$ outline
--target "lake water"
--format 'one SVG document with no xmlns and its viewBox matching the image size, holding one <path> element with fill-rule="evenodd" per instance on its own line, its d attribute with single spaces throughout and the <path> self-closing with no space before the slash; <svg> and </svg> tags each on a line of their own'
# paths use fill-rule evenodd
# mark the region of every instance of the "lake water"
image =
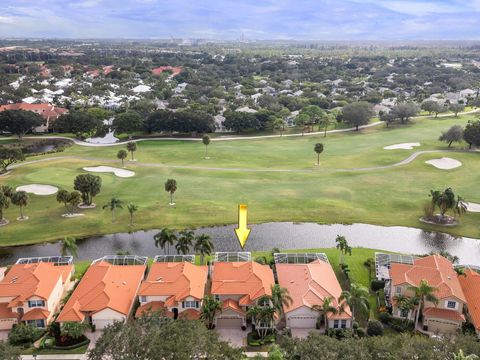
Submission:
<svg viewBox="0 0 480 360">
<path fill-rule="evenodd" d="M 461 264 L 480 266 L 480 240 L 462 237 L 456 238 L 444 233 L 428 232 L 420 229 L 404 227 L 389 227 L 361 224 L 344 225 L 340 224 L 326 225 L 321 225 L 314 223 L 302 223 L 281 222 L 259 224 L 249 226 L 252 230 L 244 251 L 270 250 L 275 247 L 282 249 L 298 249 L 335 247 L 335 239 L 337 235 L 344 235 L 351 246 L 377 249 L 387 251 L 414 254 L 426 254 L 432 252 L 446 251 L 459 257 Z M 94 259 L 109 254 L 115 254 L 119 251 L 127 251 L 133 254 L 151 257 L 164 253 L 161 249 L 155 247 L 153 237 L 159 230 L 153 230 L 130 233 L 120 233 L 94 237 L 78 240 L 78 259 Z M 10 264 L 20 257 L 29 257 L 58 255 L 60 251 L 60 243 L 43 244 L 0 248 L 0 264 Z M 205 233 L 210 235 L 215 246 L 215 251 L 242 251 L 234 232 L 235 225 L 204 228 L 195 230 L 196 234 Z M 171 249 L 171 254 L 176 251 Z"/>
</svg>

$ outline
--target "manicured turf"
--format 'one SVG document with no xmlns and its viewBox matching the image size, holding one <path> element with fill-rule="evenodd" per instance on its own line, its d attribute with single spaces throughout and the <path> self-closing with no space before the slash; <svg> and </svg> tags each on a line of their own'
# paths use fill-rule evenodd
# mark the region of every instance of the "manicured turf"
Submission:
<svg viewBox="0 0 480 360">
<path fill-rule="evenodd" d="M 109 211 L 101 208 L 113 195 L 127 203 L 131 201 L 140 206 L 133 230 L 168 227 L 178 228 L 233 223 L 237 222 L 237 203 L 249 204 L 249 223 L 275 221 L 307 221 L 323 223 L 344 223 L 359 222 L 384 225 L 399 225 L 420 227 L 480 238 L 480 214 L 467 214 L 461 218 L 461 225 L 448 229 L 424 225 L 417 220 L 422 214 L 422 205 L 428 198 L 429 190 L 451 186 L 467 200 L 480 203 L 479 183 L 480 153 L 442 153 L 422 155 L 408 165 L 381 170 L 365 171 L 337 170 L 387 165 L 399 162 L 418 150 L 445 149 L 445 145 L 437 141 L 440 132 L 455 124 L 465 124 L 472 116 L 459 117 L 417 120 L 411 125 L 386 129 L 383 125 L 357 133 L 348 133 L 323 136 L 212 142 L 209 148 L 210 160 L 204 160 L 204 146 L 199 142 L 166 142 L 152 141 L 140 142 L 135 157 L 143 163 L 222 168 L 308 170 L 303 172 L 267 172 L 147 167 L 128 162 L 128 168 L 136 172 L 136 177 L 125 179 L 118 178 L 111 174 L 100 174 L 103 184 L 101 194 L 94 200 L 99 206 L 93 210 L 83 210 L 84 217 L 62 219 L 63 207 L 55 201 L 55 196 L 31 196 L 31 203 L 26 210 L 29 220 L 25 222 L 17 222 L 18 208 L 12 206 L 5 213 L 11 224 L 0 229 L 0 244 L 5 245 L 39 242 L 71 236 L 79 237 L 98 234 L 129 231 L 127 210 L 118 210 L 118 221 L 112 225 Z M 101 160 L 113 158 L 122 146 L 95 148 L 74 146 L 59 154 L 41 156 L 30 159 L 69 155 L 94 158 L 99 160 L 60 159 L 53 161 L 27 165 L 14 169 L 10 175 L 1 178 L 0 182 L 15 186 L 35 183 L 50 184 L 72 191 L 74 177 L 83 172 L 83 166 L 110 165 Z M 455 158 L 463 163 L 462 167 L 448 171 L 436 169 L 423 161 L 444 156 Z M 168 207 L 168 195 L 164 190 L 164 183 L 169 177 L 177 180 L 176 207 Z M 421 142 L 423 146 L 410 150 L 382 150 L 385 146 L 404 142 Z M 313 166 L 316 158 L 312 145 L 322 141 L 325 145 L 320 167 Z"/>
</svg>

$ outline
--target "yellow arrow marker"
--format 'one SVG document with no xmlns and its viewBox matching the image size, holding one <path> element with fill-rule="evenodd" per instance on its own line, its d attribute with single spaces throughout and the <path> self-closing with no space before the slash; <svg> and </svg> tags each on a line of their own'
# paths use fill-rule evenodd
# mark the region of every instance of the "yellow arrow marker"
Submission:
<svg viewBox="0 0 480 360">
<path fill-rule="evenodd" d="M 249 236 L 251 230 L 247 227 L 247 215 L 248 205 L 240 204 L 238 208 L 238 228 L 235 229 L 235 232 L 238 239 L 243 250 Z"/>
</svg>

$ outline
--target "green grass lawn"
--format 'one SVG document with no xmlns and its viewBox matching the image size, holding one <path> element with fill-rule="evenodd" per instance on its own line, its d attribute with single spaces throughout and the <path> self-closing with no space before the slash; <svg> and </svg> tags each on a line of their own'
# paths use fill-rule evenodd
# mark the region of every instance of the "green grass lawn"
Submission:
<svg viewBox="0 0 480 360">
<path fill-rule="evenodd" d="M 22 351 L 22 355 L 34 355 L 32 354 L 41 355 L 54 355 L 61 354 L 65 355 L 70 354 L 83 354 L 87 351 L 88 347 L 88 344 L 74 349 L 67 350 L 45 349 L 40 349 L 30 348 L 23 350 Z"/>
<path fill-rule="evenodd" d="M 326 138 L 320 136 L 212 142 L 209 147 L 210 160 L 203 159 L 204 147 L 200 142 L 182 141 L 140 141 L 135 157 L 143 163 L 217 168 L 216 170 L 142 166 L 128 162 L 127 167 L 136 172 L 136 177 L 123 179 L 110 174 L 102 174 L 102 191 L 94 200 L 99 206 L 92 210 L 83 210 L 84 217 L 66 219 L 59 217 L 64 211 L 63 206 L 55 201 L 55 196 L 31 196 L 31 201 L 25 212 L 31 219 L 21 222 L 15 220 L 19 212 L 17 207 L 11 205 L 4 215 L 12 222 L 0 230 L 0 245 L 14 245 L 55 240 L 68 236 L 82 237 L 90 235 L 129 231 L 127 210 L 118 211 L 118 221 L 112 225 L 109 211 L 101 208 L 111 197 L 116 196 L 126 203 L 131 201 L 140 206 L 133 230 L 169 227 L 177 228 L 229 224 L 237 222 L 237 203 L 249 204 L 249 223 L 280 221 L 331 223 L 348 223 L 359 222 L 383 225 L 398 225 L 420 227 L 431 230 L 449 231 L 454 234 L 480 238 L 480 214 L 471 213 L 462 217 L 460 226 L 448 229 L 425 225 L 418 221 L 430 190 L 451 186 L 466 199 L 473 202 L 480 202 L 480 195 L 478 191 L 480 158 L 480 153 L 423 154 L 408 165 L 388 169 L 368 171 L 352 171 L 348 169 L 389 165 L 401 161 L 417 150 L 446 149 L 437 139 L 440 133 L 454 124 L 465 124 L 471 115 L 457 118 L 422 119 L 406 126 L 387 129 L 383 125 L 359 132 L 330 135 Z M 74 146 L 62 153 L 33 157 L 28 160 L 74 155 L 98 160 L 62 159 L 19 167 L 6 176 L 0 178 L 0 182 L 15 186 L 35 183 L 50 184 L 72 191 L 74 177 L 83 172 L 83 166 L 112 165 L 101 160 L 116 158 L 116 154 L 121 146 L 97 148 Z M 424 163 L 427 159 L 449 156 L 461 161 L 464 166 L 450 171 L 440 170 Z M 169 178 L 177 179 L 178 189 L 175 195 L 176 207 L 168 207 L 168 195 L 164 190 L 164 182 Z M 404 142 L 420 142 L 423 146 L 410 150 L 382 150 L 385 146 Z M 318 141 L 325 144 L 320 167 L 313 166 L 317 158 L 312 148 Z M 247 169 L 293 170 L 297 172 L 260 172 Z M 218 168 L 232 168 L 245 170 L 227 170 Z"/>
</svg>

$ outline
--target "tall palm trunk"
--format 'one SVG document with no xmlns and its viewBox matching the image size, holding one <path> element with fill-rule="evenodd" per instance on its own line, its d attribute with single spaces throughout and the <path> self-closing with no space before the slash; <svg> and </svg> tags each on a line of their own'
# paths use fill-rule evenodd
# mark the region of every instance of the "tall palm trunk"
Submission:
<svg viewBox="0 0 480 360">
<path fill-rule="evenodd" d="M 20 209 L 21 217 L 19 218 L 24 219 L 23 208 L 23 206 L 20 206 Z"/>
<path fill-rule="evenodd" d="M 115 210 L 113 209 L 111 210 L 112 216 L 112 223 L 116 222 L 115 221 Z"/>
<path fill-rule="evenodd" d="M 319 164 L 319 158 L 320 154 L 317 154 L 317 167 Z"/>
<path fill-rule="evenodd" d="M 170 199 L 170 204 L 173 204 L 173 194 L 174 193 L 170 192 L 170 197 L 171 201 Z"/>
<path fill-rule="evenodd" d="M 135 152 L 131 151 L 131 159 L 133 162 L 134 158 L 134 153 Z"/>
<path fill-rule="evenodd" d="M 208 147 L 206 144 L 205 149 L 205 158 L 208 158 Z"/>
<path fill-rule="evenodd" d="M 422 297 L 419 301 L 418 307 L 415 318 L 415 329 L 416 329 L 418 325 L 420 312 L 422 307 L 423 302 L 423 298 Z"/>
</svg>

